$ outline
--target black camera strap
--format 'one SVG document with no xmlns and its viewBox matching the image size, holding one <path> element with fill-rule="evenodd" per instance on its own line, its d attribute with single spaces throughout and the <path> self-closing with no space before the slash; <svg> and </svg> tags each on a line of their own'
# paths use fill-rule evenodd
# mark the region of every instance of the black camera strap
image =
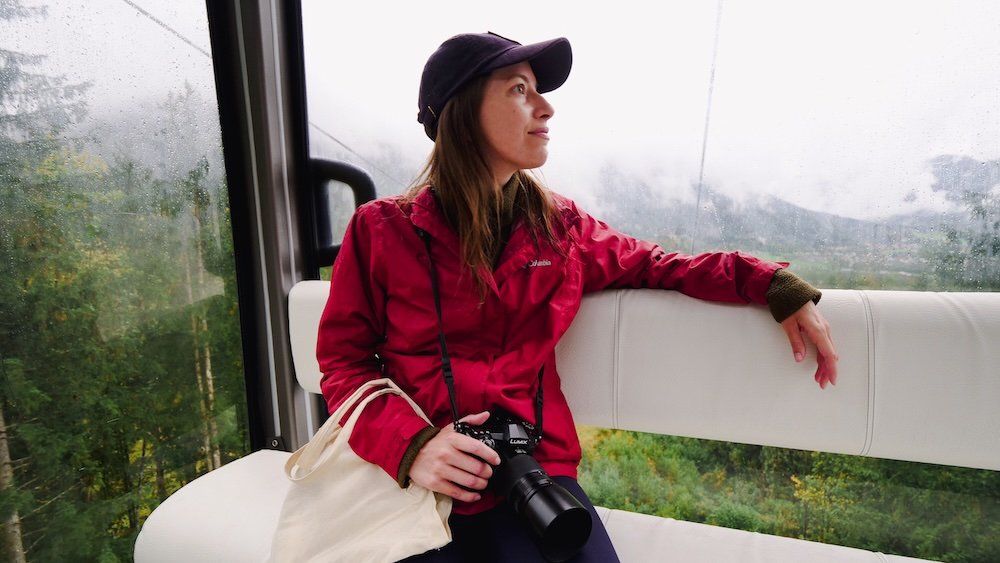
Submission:
<svg viewBox="0 0 1000 563">
<path fill-rule="evenodd" d="M 454 424 L 458 423 L 459 417 L 454 387 L 454 377 L 450 359 L 447 349 L 442 317 L 442 310 L 437 276 L 431 252 L 430 237 L 428 233 L 419 227 L 415 227 L 418 234 L 423 241 L 426 249 L 429 265 L 430 276 L 439 330 L 439 343 L 442 361 L 442 370 L 449 395 Z M 535 397 L 536 433 L 540 440 L 542 432 L 543 393 L 542 384 L 544 368 L 544 364 L 538 371 L 538 389 Z"/>
<path fill-rule="evenodd" d="M 459 418 L 454 388 L 454 377 L 449 355 L 447 349 L 442 319 L 442 310 L 440 300 L 436 270 L 431 255 L 431 250 L 428 233 L 417 227 L 417 233 L 424 242 L 426 249 L 430 266 L 429 268 L 433 294 L 438 321 L 439 335 L 439 344 L 442 362 L 442 369 L 449 396 L 454 423 L 458 422 Z"/>
</svg>

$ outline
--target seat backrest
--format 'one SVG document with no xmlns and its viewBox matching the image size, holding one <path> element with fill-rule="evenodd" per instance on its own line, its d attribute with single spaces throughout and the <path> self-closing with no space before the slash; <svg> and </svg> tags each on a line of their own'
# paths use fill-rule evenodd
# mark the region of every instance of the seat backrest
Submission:
<svg viewBox="0 0 1000 563">
<path fill-rule="evenodd" d="M 838 384 L 821 391 L 813 380 L 815 348 L 802 363 L 795 364 L 786 336 L 764 308 L 705 302 L 663 290 L 611 290 L 587 296 L 576 319 L 556 350 L 562 386 L 579 424 L 746 443 L 1000 470 L 1000 302 L 1000 294 L 826 290 L 819 306 L 831 325 L 840 358 Z M 290 335 L 296 375 L 303 389 L 319 394 L 320 373 L 315 357 L 316 331 L 329 290 L 329 282 L 309 281 L 297 284 L 289 294 Z"/>
</svg>

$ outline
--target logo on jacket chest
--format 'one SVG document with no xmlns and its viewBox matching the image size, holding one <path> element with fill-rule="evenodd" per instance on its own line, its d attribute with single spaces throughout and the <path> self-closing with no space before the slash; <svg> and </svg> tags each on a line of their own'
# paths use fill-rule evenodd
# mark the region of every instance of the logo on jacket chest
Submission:
<svg viewBox="0 0 1000 563">
<path fill-rule="evenodd" d="M 552 266 L 552 261 L 545 259 L 539 260 L 533 260 L 529 262 L 525 266 L 526 268 L 543 267 Z"/>
</svg>

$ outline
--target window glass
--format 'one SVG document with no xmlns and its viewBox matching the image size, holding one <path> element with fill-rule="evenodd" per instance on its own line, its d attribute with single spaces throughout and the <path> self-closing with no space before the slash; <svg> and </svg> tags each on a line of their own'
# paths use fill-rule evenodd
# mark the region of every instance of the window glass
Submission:
<svg viewBox="0 0 1000 563">
<path fill-rule="evenodd" d="M 996 39 L 1000 5 L 989 0 L 951 2 L 750 0 L 742 2 L 542 2 L 523 10 L 476 9 L 463 2 L 334 4 L 310 0 L 303 3 L 312 156 L 350 161 L 372 173 L 380 195 L 402 193 L 417 174 L 432 145 L 416 120 L 417 90 L 424 61 L 444 39 L 458 33 L 491 31 L 527 43 L 565 35 L 573 44 L 574 68 L 565 86 L 546 96 L 556 109 L 550 125 L 549 159 L 541 172 L 545 184 L 621 230 L 683 252 L 736 248 L 766 258 L 791 262 L 791 269 L 822 288 L 994 291 L 1000 289 L 1000 104 L 1000 43 Z M 996 473 L 584 429 L 585 457 L 581 479 L 604 505 L 901 554 L 953 560 L 991 560 L 999 548 Z M 940 520 L 959 523 L 945 531 Z"/>
<path fill-rule="evenodd" d="M 637 1 L 614 5 L 547 2 L 532 7 L 530 18 L 516 10 L 475 10 L 460 2 L 393 4 L 370 2 L 345 5 L 308 1 L 304 3 L 311 148 L 314 156 L 351 161 L 372 173 L 381 195 L 401 193 L 413 179 L 431 147 L 416 119 L 416 99 L 422 63 L 444 38 L 461 32 L 490 30 L 526 43 L 564 35 L 574 44 L 574 68 L 565 86 L 547 96 L 557 110 L 551 122 L 550 159 L 541 172 L 549 185 L 626 232 L 687 251 L 734 248 L 792 262 L 792 268 L 822 287 L 992 290 L 998 286 L 1000 144 L 996 95 L 1000 74 L 984 71 L 1000 62 L 1000 43 L 993 40 L 1000 7 L 987 0 L 954 2 L 847 2 L 803 3 L 786 0 L 757 0 L 750 2 L 682 2 L 652 7 Z"/>
<path fill-rule="evenodd" d="M 181 485 L 249 451 L 231 230 L 204 3 L 141 0 L 120 2 L 55 2 L 0 0 L 0 509 L 5 523 L 0 559 L 39 561 L 129 561 L 136 533 L 150 511 Z"/>
</svg>

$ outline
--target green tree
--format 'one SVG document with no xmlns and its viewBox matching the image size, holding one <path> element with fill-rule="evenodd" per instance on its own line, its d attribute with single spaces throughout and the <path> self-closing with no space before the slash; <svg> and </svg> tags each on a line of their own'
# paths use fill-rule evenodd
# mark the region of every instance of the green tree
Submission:
<svg viewBox="0 0 1000 563">
<path fill-rule="evenodd" d="M 25 561 L 27 548 L 23 522 L 38 501 L 27 481 L 17 481 L 26 460 L 21 458 L 14 436 L 31 429 L 19 420 L 20 409 L 44 398 L 24 377 L 25 371 L 36 367 L 22 357 L 23 323 L 30 322 L 29 292 L 22 282 L 39 277 L 29 274 L 29 253 L 46 244 L 23 229 L 49 226 L 53 210 L 41 202 L 25 171 L 40 168 L 54 148 L 53 133 L 80 118 L 84 112 L 83 94 L 87 84 L 67 84 L 62 78 L 45 75 L 35 70 L 44 57 L 16 51 L 0 46 L 0 373 L 0 521 L 4 522 L 0 551 L 12 561 Z M 20 19 L 44 16 L 44 9 L 24 6 L 18 0 L 0 0 L 0 22 L 6 24 Z"/>
<path fill-rule="evenodd" d="M 995 190 L 1000 184 L 1000 160 L 980 161 L 967 157 L 944 155 L 931 160 L 930 166 L 935 179 L 931 189 L 943 193 L 948 200 L 962 206 L 968 214 L 968 222 L 956 225 L 942 225 L 943 239 L 931 245 L 928 252 L 935 264 L 937 275 L 949 286 L 964 290 L 993 291 L 1000 289 L 1000 194 Z"/>
<path fill-rule="evenodd" d="M 25 486 L 11 489 L 4 506 L 17 506 L 32 540 L 24 549 L 35 561 L 128 559 L 134 538 L 145 515 L 178 486 L 246 451 L 245 420 L 235 292 L 234 268 L 223 252 L 231 239 L 217 218 L 226 212 L 220 186 L 208 187 L 205 161 L 173 183 L 155 179 L 150 170 L 123 158 L 110 168 L 86 153 L 55 147 L 37 168 L 23 171 L 17 188 L 4 192 L 4 200 L 15 213 L 3 218 L 10 245 L 3 250 L 16 266 L 4 280 L 12 291 L 4 294 L 7 332 L 3 350 L 14 355 L 4 358 L 4 412 L 17 425 L 8 425 L 15 474 Z"/>
<path fill-rule="evenodd" d="M 121 385 L 122 354 L 101 342 L 97 307 L 103 288 L 117 275 L 121 257 L 94 237 L 95 222 L 86 195 L 100 175 L 84 155 L 54 148 L 37 167 L 26 169 L 15 185 L 5 185 L 4 201 L 11 205 L 13 212 L 3 218 L 9 236 L 2 251 L 14 268 L 3 276 L 11 291 L 3 291 L 4 404 L 16 480 L 20 512 L 25 529 L 25 552 L 36 560 L 70 560 L 99 554 L 101 539 L 90 533 L 113 507 L 114 499 L 108 498 L 106 471 L 113 467 L 91 454 L 96 451 L 111 454 L 124 437 L 112 391 Z"/>
<path fill-rule="evenodd" d="M 963 562 L 990 562 L 1000 560 L 1000 478 L 999 472 L 824 453 L 791 450 L 628 432 L 581 428 L 584 453 L 579 480 L 595 502 L 600 505 L 699 522 L 928 559 Z"/>
<path fill-rule="evenodd" d="M 173 137 L 147 135 L 142 143 L 123 147 L 110 163 L 63 133 L 84 114 L 83 85 L 71 85 L 36 72 L 43 58 L 0 49 L 0 363 L 0 522 L 4 523 L 0 559 L 16 561 L 129 561 L 136 533 L 147 514 L 177 488 L 205 471 L 245 453 L 248 447 L 234 271 L 218 131 L 199 125 L 194 116 L 213 112 L 188 86 L 181 94 L 171 94 L 151 118 Z M 0 0 L 0 17 L 11 20 L 44 15 L 44 11 Z"/>
</svg>

